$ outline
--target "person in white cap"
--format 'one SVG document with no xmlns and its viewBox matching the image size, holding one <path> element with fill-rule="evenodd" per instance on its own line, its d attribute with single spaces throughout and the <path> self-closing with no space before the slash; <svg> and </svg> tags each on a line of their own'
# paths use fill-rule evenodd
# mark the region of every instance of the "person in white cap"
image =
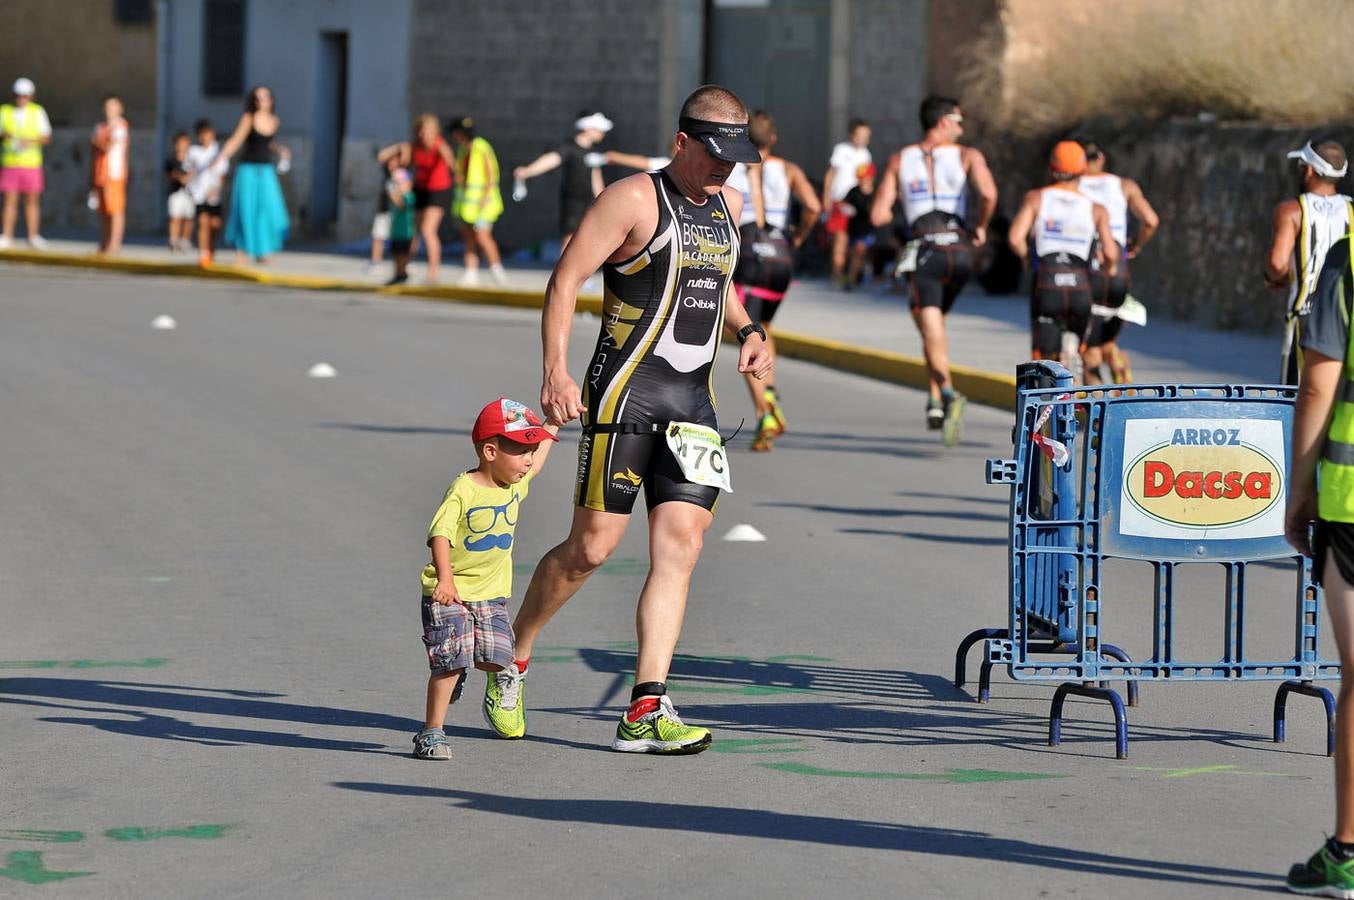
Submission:
<svg viewBox="0 0 1354 900">
<path fill-rule="evenodd" d="M 1347 173 L 1348 163 L 1345 149 L 1336 141 L 1327 140 L 1316 143 L 1310 142 L 1286 155 L 1300 162 L 1301 192 L 1297 198 L 1286 200 L 1277 205 L 1273 214 L 1273 237 L 1264 268 L 1264 281 L 1270 289 L 1287 291 L 1285 336 L 1281 357 L 1281 381 L 1287 384 L 1297 384 L 1302 367 L 1301 334 L 1303 321 L 1310 312 L 1312 295 L 1327 252 L 1333 243 L 1349 232 L 1354 222 L 1354 204 L 1349 196 L 1337 192 L 1336 183 Z"/>
<path fill-rule="evenodd" d="M 572 237 L 593 199 L 603 191 L 604 184 L 600 168 L 588 164 L 597 161 L 595 147 L 613 127 L 613 122 L 601 112 L 584 110 L 579 113 L 574 124 L 575 135 L 557 147 L 540 155 L 528 165 L 515 168 L 513 174 L 515 182 L 514 199 L 521 201 L 526 195 L 525 180 L 561 168 L 560 194 L 560 219 L 561 253 Z"/>
<path fill-rule="evenodd" d="M 12 246 L 20 194 L 24 197 L 29 244 L 36 249 L 43 249 L 47 244 L 40 234 L 40 197 L 44 188 L 42 147 L 51 141 L 51 125 L 45 110 L 32 99 L 35 92 L 34 82 L 22 76 L 12 86 L 13 103 L 0 105 L 0 192 L 3 196 L 3 228 L 0 232 L 0 250 Z"/>
</svg>

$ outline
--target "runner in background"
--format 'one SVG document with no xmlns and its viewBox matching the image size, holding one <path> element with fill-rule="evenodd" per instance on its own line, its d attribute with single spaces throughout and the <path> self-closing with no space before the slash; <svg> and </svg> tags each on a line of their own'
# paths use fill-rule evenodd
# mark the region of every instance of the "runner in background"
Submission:
<svg viewBox="0 0 1354 900">
<path fill-rule="evenodd" d="M 846 195 L 857 183 L 856 173 L 860 167 L 872 163 L 872 156 L 868 146 L 872 130 L 865 119 L 856 118 L 849 123 L 848 139 L 834 146 L 823 181 L 821 207 L 830 244 L 832 284 L 845 287 L 845 271 L 848 243 L 848 219 L 841 207 Z"/>
<path fill-rule="evenodd" d="M 1265 284 L 1274 291 L 1287 288 L 1286 323 L 1280 373 L 1282 383 L 1297 384 L 1302 366 L 1302 325 L 1311 308 L 1312 293 L 1327 252 L 1333 243 L 1348 232 L 1354 221 L 1354 207 L 1349 196 L 1337 192 L 1336 184 L 1348 171 L 1346 151 L 1338 142 L 1328 140 L 1314 144 L 1310 141 L 1300 149 L 1288 153 L 1288 157 L 1300 162 L 1301 194 L 1296 198 L 1280 202 L 1273 212 L 1273 237 L 1264 269 Z"/>
<path fill-rule="evenodd" d="M 1093 256 L 1090 274 L 1093 303 L 1106 309 L 1120 309 L 1127 298 L 1130 285 L 1129 260 L 1134 259 L 1158 229 L 1159 219 L 1137 182 L 1108 172 L 1106 154 L 1096 141 L 1088 138 L 1080 140 L 1087 157 L 1087 173 L 1080 178 L 1079 191 L 1107 209 L 1112 234 L 1120 250 L 1117 271 L 1111 278 L 1099 264 L 1098 256 Z M 1083 359 L 1086 384 L 1102 383 L 1101 364 L 1108 361 L 1113 382 L 1117 384 L 1127 383 L 1132 379 L 1128 356 L 1116 343 L 1123 324 L 1121 317 L 1093 314 Z M 1128 234 L 1128 218 L 1130 213 L 1140 224 L 1131 241 Z"/>
<path fill-rule="evenodd" d="M 1025 263 L 1030 259 L 1028 239 L 1033 229 L 1037 267 L 1031 291 L 1032 358 L 1058 360 L 1075 374 L 1079 369 L 1085 338 L 1090 326 L 1092 299 L 1089 275 L 1090 259 L 1098 253 L 1107 278 L 1115 275 L 1119 250 L 1109 226 L 1109 215 L 1105 208 L 1080 192 L 1077 182 L 1086 169 L 1086 154 L 1079 142 L 1067 140 L 1054 145 L 1048 166 L 1052 184 L 1028 191 L 1011 226 L 1009 240 L 1012 251 Z"/>
<path fill-rule="evenodd" d="M 767 112 L 755 111 L 749 119 L 749 138 L 762 157 L 761 164 L 737 164 L 725 183 L 742 193 L 743 203 L 740 219 L 740 255 L 733 279 L 735 291 L 752 321 L 763 325 L 769 350 L 776 353 L 771 323 L 787 293 L 794 274 L 794 254 L 808 236 L 820 212 L 818 197 L 800 166 L 772 154 L 777 138 L 774 121 Z M 751 395 L 758 425 L 752 446 L 753 451 L 770 451 L 774 438 L 785 432 L 786 422 L 773 374 L 762 378 L 751 372 L 743 373 Z M 799 228 L 791 233 L 789 220 L 792 195 L 802 206 Z"/>
<path fill-rule="evenodd" d="M 963 114 L 957 99 L 932 95 L 921 103 L 918 114 L 924 133 L 922 140 L 893 154 L 874 195 L 870 219 L 878 228 L 891 224 L 900 196 L 909 239 L 897 270 L 906 274 L 913 318 L 920 333 L 930 378 L 929 393 L 925 414 L 928 428 L 941 429 L 947 446 L 958 442 L 965 397 L 954 389 L 950 371 L 945 318 L 972 272 L 974 249 L 986 243 L 987 226 L 996 207 L 997 189 L 983 154 L 975 148 L 960 146 L 957 142 L 963 133 Z M 967 195 L 970 187 L 978 194 L 978 209 L 971 232 L 966 226 Z"/>
<path fill-rule="evenodd" d="M 596 147 L 613 127 L 613 122 L 600 112 L 584 111 L 579 113 L 574 124 L 575 135 L 557 147 L 540 155 L 528 165 L 516 167 L 513 171 L 514 183 L 514 200 L 525 199 L 527 180 L 557 169 L 561 170 L 560 191 L 560 221 L 561 253 L 573 236 L 587 208 L 604 187 L 600 166 L 589 166 L 596 161 Z"/>
</svg>

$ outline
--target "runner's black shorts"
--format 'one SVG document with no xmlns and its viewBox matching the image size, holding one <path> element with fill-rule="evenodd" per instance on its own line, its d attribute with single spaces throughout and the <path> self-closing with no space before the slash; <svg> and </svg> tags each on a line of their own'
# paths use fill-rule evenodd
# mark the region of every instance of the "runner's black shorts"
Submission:
<svg viewBox="0 0 1354 900">
<path fill-rule="evenodd" d="M 769 324 L 778 310 L 792 281 L 793 273 L 793 251 L 788 240 L 779 229 L 760 229 L 751 221 L 740 228 L 740 254 L 734 276 L 735 291 L 752 321 Z"/>
<path fill-rule="evenodd" d="M 631 380 L 620 425 L 585 426 L 579 447 L 575 500 L 577 506 L 611 513 L 630 514 L 642 488 L 649 511 L 664 502 L 682 501 L 713 511 L 720 489 L 693 483 L 687 480 L 671 451 L 662 431 L 652 432 L 653 422 L 665 427 L 671 421 L 691 422 L 717 428 L 714 406 L 708 390 L 697 392 L 662 390 L 647 392 L 635 382 L 642 374 L 638 372 Z M 688 394 L 683 405 L 671 406 L 665 401 L 676 399 L 675 393 Z"/>
<path fill-rule="evenodd" d="M 1101 267 L 1092 267 L 1089 272 L 1090 285 L 1094 304 L 1114 308 L 1121 307 L 1129 292 L 1131 282 L 1127 256 L 1121 249 L 1115 275 L 1109 278 Z M 1086 347 L 1095 348 L 1116 340 L 1122 329 L 1123 321 L 1118 318 L 1105 318 L 1098 316 L 1093 316 L 1086 342 Z"/>
<path fill-rule="evenodd" d="M 1319 520 L 1316 523 L 1313 544 L 1313 579 L 1319 586 L 1325 573 L 1326 559 L 1332 556 L 1339 572 L 1346 582 L 1354 586 L 1354 524 Z"/>
<path fill-rule="evenodd" d="M 1065 331 L 1076 335 L 1080 344 L 1084 344 L 1090 326 L 1092 298 L 1086 261 L 1062 252 L 1040 257 L 1031 295 L 1030 314 L 1032 333 L 1032 348 L 1036 359 L 1058 359 L 1061 354 L 1062 336 Z"/>
<path fill-rule="evenodd" d="M 918 251 L 916 269 L 908 275 L 910 304 L 913 310 L 935 306 L 948 314 L 960 292 L 974 272 L 974 254 L 972 244 L 959 219 L 943 213 L 929 213 L 918 218 L 910 227 L 912 237 L 921 241 Z"/>
</svg>

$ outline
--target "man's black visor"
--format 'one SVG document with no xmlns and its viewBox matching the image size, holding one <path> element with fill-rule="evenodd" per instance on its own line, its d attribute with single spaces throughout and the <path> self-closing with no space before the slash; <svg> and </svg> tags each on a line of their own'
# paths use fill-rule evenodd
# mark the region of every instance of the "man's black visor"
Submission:
<svg viewBox="0 0 1354 900">
<path fill-rule="evenodd" d="M 712 156 L 728 162 L 761 163 L 761 157 L 756 147 L 750 142 L 748 124 L 715 122 L 687 117 L 682 117 L 679 121 L 679 127 L 681 131 L 703 143 Z"/>
</svg>

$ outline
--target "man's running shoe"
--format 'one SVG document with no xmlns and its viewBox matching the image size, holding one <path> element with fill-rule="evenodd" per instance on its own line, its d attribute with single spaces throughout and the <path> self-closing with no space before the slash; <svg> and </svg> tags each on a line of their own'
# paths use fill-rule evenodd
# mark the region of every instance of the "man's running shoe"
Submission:
<svg viewBox="0 0 1354 900">
<path fill-rule="evenodd" d="M 690 754 L 701 752 L 711 745 L 712 737 L 709 729 L 687 725 L 682 722 L 668 697 L 664 696 L 659 699 L 658 708 L 640 717 L 638 721 L 631 723 L 623 713 L 611 747 L 615 751 L 637 753 Z"/>
<path fill-rule="evenodd" d="M 943 397 L 943 441 L 946 447 L 955 446 L 959 441 L 962 431 L 962 424 L 961 419 L 966 400 L 965 396 L 955 391 L 951 391 Z"/>
<path fill-rule="evenodd" d="M 1287 875 L 1286 886 L 1290 892 L 1307 895 L 1354 899 L 1354 859 L 1341 860 L 1328 841 L 1307 862 L 1293 865 Z"/>
<path fill-rule="evenodd" d="M 444 731 L 440 728 L 422 730 L 414 737 L 413 742 L 414 747 L 413 754 L 416 758 L 435 760 L 450 760 L 452 756 L 451 748 Z"/>
<path fill-rule="evenodd" d="M 523 693 L 525 672 L 519 672 L 515 662 L 501 671 L 488 673 L 482 710 L 486 723 L 503 739 L 520 739 L 525 735 L 526 719 Z"/>
<path fill-rule="evenodd" d="M 760 419 L 758 430 L 750 448 L 755 452 L 766 452 L 772 450 L 772 440 L 781 432 L 772 414 L 768 413 Z"/>
<path fill-rule="evenodd" d="M 764 390 L 763 398 L 767 406 L 769 414 L 773 417 L 777 430 L 775 437 L 784 433 L 787 428 L 787 423 L 782 409 L 779 404 L 776 388 L 769 387 Z"/>
<path fill-rule="evenodd" d="M 929 430 L 938 430 L 942 428 L 945 418 L 945 413 L 943 405 L 940 399 L 932 397 L 928 399 L 926 410 L 926 416 L 927 426 Z"/>
</svg>

